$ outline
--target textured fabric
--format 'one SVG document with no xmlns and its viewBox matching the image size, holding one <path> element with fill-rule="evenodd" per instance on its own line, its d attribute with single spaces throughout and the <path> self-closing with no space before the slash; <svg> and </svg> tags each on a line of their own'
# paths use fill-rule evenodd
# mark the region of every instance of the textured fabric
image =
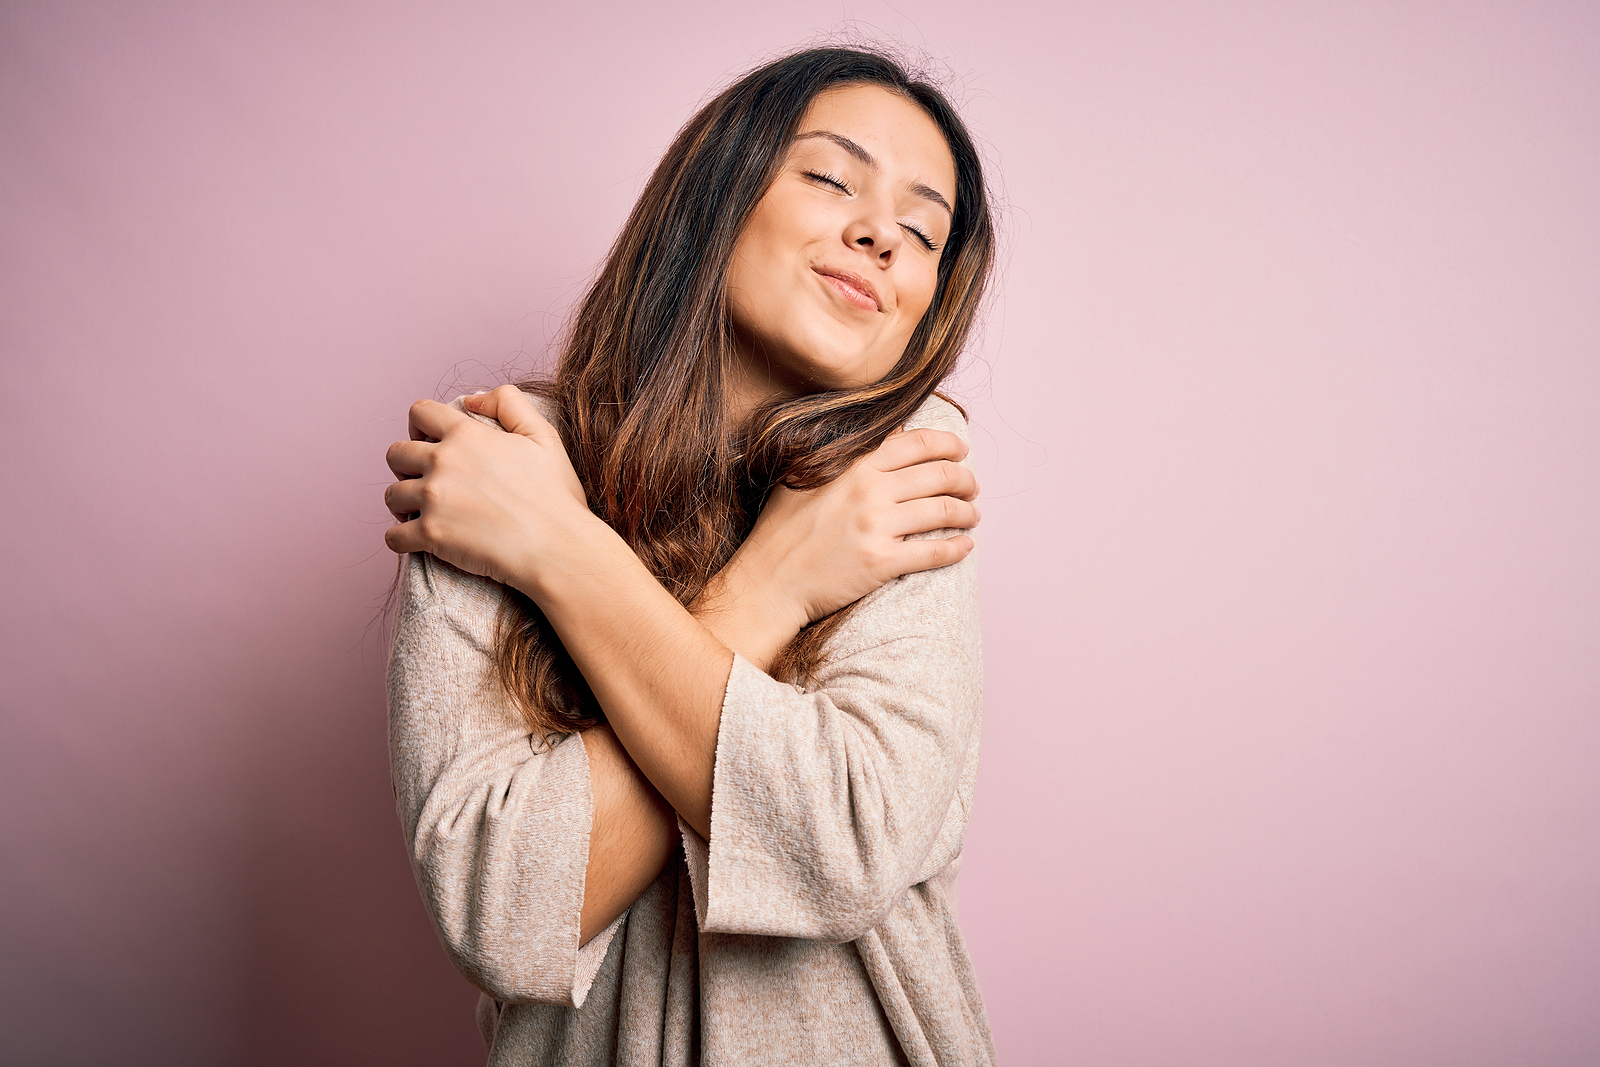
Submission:
<svg viewBox="0 0 1600 1067">
<path fill-rule="evenodd" d="M 728 680 L 718 735 L 710 844 L 681 824 L 683 847 L 627 913 L 580 949 L 578 934 L 592 805 L 585 748 L 576 734 L 545 743 L 532 738 L 493 680 L 493 637 L 503 589 L 417 553 L 408 558 L 389 674 L 390 744 L 397 804 L 420 889 L 445 948 L 460 972 L 485 993 L 477 1018 L 493 1065 L 658 1065 L 911 1064 L 938 1067 L 992 1064 L 992 1043 L 953 909 L 953 884 L 976 773 L 981 701 L 981 661 L 974 560 L 894 580 L 864 599 L 832 639 L 810 691 L 773 680 L 737 655 Z M 958 412 L 935 397 L 907 424 L 966 432 Z"/>
</svg>

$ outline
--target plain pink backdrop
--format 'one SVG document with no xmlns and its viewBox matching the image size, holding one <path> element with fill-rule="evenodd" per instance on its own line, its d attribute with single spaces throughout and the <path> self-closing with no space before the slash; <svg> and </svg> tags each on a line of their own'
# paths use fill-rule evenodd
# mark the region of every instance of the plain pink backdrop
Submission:
<svg viewBox="0 0 1600 1067">
<path fill-rule="evenodd" d="M 956 391 L 970 400 L 980 468 L 988 698 L 983 765 L 960 902 L 1003 1063 L 1145 1067 L 1591 1065 L 1600 1061 L 1600 12 L 1585 3 L 905 3 L 281 4 L 7 3 L 0 10 L 0 203 L 4 737 L 0 742 L 0 1059 L 9 1064 L 480 1063 L 468 990 L 433 941 L 408 871 L 387 777 L 377 611 L 394 562 L 381 547 L 383 454 L 412 398 L 447 395 L 535 364 L 670 136 L 716 85 L 777 51 L 831 32 L 901 41 L 944 64 L 1007 202 L 1003 285 Z"/>
</svg>

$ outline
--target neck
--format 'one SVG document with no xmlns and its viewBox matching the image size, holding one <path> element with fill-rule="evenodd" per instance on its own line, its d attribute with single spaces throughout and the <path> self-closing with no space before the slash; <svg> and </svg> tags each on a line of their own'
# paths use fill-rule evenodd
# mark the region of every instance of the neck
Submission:
<svg viewBox="0 0 1600 1067">
<path fill-rule="evenodd" d="M 727 401 L 730 418 L 729 427 L 743 428 L 756 408 L 773 397 L 798 395 L 798 391 L 789 383 L 783 381 L 776 376 L 772 363 L 760 352 L 739 338 L 734 354 Z"/>
</svg>

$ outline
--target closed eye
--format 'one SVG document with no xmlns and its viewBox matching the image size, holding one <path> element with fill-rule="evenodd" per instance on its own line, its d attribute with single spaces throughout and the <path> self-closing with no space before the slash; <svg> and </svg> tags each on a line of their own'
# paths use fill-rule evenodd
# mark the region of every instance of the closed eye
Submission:
<svg viewBox="0 0 1600 1067">
<path fill-rule="evenodd" d="M 816 172 L 806 171 L 806 176 L 820 183 L 831 186 L 848 195 L 854 192 L 842 179 L 823 172 Z"/>
<path fill-rule="evenodd" d="M 930 234 L 915 225 L 908 223 L 901 223 L 902 228 L 915 235 L 925 246 L 929 251 L 938 251 L 939 247 L 934 241 Z"/>
</svg>

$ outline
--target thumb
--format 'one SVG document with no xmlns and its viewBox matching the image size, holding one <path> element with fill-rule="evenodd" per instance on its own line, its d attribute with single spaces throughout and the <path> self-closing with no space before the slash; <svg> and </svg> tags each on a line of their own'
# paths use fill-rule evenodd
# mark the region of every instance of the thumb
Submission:
<svg viewBox="0 0 1600 1067">
<path fill-rule="evenodd" d="M 478 394 L 464 398 L 464 405 L 474 412 L 497 420 L 506 431 L 539 440 L 558 436 L 556 430 L 539 412 L 527 395 L 513 385 L 503 385 L 487 393 Z"/>
</svg>

